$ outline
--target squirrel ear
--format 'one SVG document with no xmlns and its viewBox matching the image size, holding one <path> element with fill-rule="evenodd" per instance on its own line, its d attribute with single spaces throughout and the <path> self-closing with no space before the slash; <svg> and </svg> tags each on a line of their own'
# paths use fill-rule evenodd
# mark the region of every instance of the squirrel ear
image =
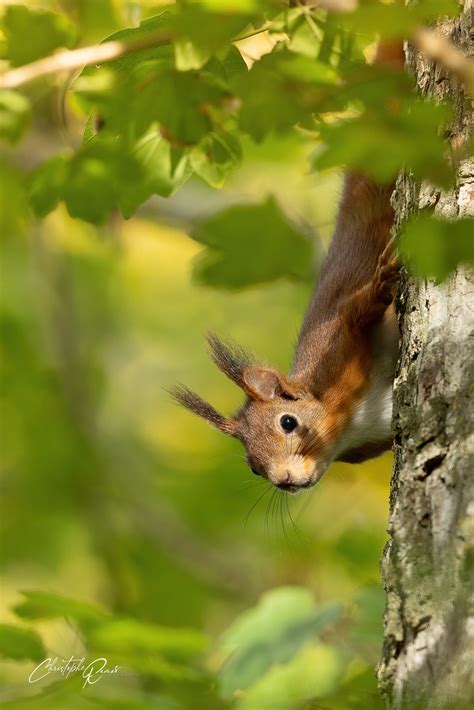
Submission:
<svg viewBox="0 0 474 710">
<path fill-rule="evenodd" d="M 184 386 L 178 385 L 173 388 L 170 393 L 174 400 L 183 406 L 204 419 L 221 431 L 232 436 L 236 436 L 236 425 L 234 421 L 227 419 L 204 400 L 200 396 Z"/>
<path fill-rule="evenodd" d="M 250 366 L 243 371 L 244 388 L 249 397 L 253 399 L 269 400 L 288 392 L 287 384 L 284 377 L 276 370 L 269 368 Z"/>
</svg>

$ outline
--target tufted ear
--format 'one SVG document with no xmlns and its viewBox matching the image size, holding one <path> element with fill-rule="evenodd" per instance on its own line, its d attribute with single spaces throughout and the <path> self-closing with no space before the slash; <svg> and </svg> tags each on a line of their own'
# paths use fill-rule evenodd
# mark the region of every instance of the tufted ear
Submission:
<svg viewBox="0 0 474 710">
<path fill-rule="evenodd" d="M 238 345 L 231 343 L 225 343 L 217 337 L 214 333 L 211 332 L 206 336 L 210 347 L 210 353 L 214 362 L 221 371 L 230 379 L 241 388 L 245 388 L 243 377 L 243 370 L 251 364 L 251 357 Z"/>
<path fill-rule="evenodd" d="M 251 399 L 270 400 L 278 396 L 281 396 L 288 399 L 296 399 L 296 396 L 291 385 L 289 384 L 284 376 L 276 370 L 272 368 L 250 366 L 244 369 L 243 376 L 244 388 L 248 395 Z"/>
<path fill-rule="evenodd" d="M 170 392 L 171 395 L 178 403 L 204 419 L 223 432 L 232 436 L 236 436 L 236 427 L 235 422 L 226 418 L 198 395 L 184 386 L 178 385 L 173 388 Z"/>
</svg>

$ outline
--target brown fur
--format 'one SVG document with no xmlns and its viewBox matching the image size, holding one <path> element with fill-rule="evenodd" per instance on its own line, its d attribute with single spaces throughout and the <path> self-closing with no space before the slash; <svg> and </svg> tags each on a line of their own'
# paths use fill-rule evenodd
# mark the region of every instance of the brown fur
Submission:
<svg viewBox="0 0 474 710">
<path fill-rule="evenodd" d="M 306 383 L 313 395 L 323 402 L 331 420 L 331 431 L 338 431 L 343 427 L 355 404 L 368 384 L 374 353 L 371 345 L 373 330 L 380 322 L 392 298 L 392 293 L 397 275 L 396 263 L 387 247 L 391 243 L 389 235 L 394 213 L 389 201 L 394 185 L 380 187 L 362 175 L 349 174 L 346 179 L 334 236 L 303 324 L 290 377 L 293 382 Z"/>
<path fill-rule="evenodd" d="M 211 424 L 225 433 L 233 435 L 234 431 L 233 423 L 218 412 L 212 406 L 191 390 L 181 385 L 178 385 L 170 390 L 170 394 L 179 404 L 205 419 Z"/>
</svg>

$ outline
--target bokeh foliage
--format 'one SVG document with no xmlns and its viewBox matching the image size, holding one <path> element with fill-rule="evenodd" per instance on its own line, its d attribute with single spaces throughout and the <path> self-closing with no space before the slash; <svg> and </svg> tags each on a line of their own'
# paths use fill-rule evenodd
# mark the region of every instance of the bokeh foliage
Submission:
<svg viewBox="0 0 474 710">
<path fill-rule="evenodd" d="M 424 0 L 407 8 L 398 3 L 367 2 L 349 12 L 332 13 L 298 4 L 290 7 L 277 0 L 242 0 L 211 2 L 204 0 L 167 5 L 150 3 L 125 5 L 139 26 L 118 29 L 103 40 L 124 43 L 119 57 L 101 65 L 91 60 L 83 71 L 71 75 L 65 91 L 76 116 L 88 117 L 81 144 L 40 161 L 29 176 L 27 194 L 32 212 L 43 218 L 63 200 L 71 216 L 102 225 L 117 208 L 128 219 L 153 193 L 167 197 L 179 190 L 193 174 L 219 189 L 242 160 L 242 140 L 247 134 L 257 141 L 293 130 L 294 125 L 318 146 L 310 162 L 315 171 L 343 165 L 368 172 L 379 181 L 393 180 L 402 169 L 447 188 L 455 180 L 442 130 L 449 126 L 450 108 L 416 96 L 410 78 L 400 69 L 366 65 L 367 48 L 377 35 L 386 42 L 406 38 L 416 27 L 457 10 L 456 0 Z M 113 1 L 92 4 L 85 0 L 74 7 L 51 2 L 51 10 L 31 3 L 9 4 L 3 14 L 4 56 L 14 68 L 45 56 L 57 47 L 73 47 L 97 36 L 94 30 L 117 29 L 127 20 L 125 9 Z M 16 144 L 31 121 L 31 102 L 38 102 L 37 91 L 53 91 L 58 73 L 15 90 L 0 90 L 0 136 Z M 264 32 L 269 46 L 255 58 L 246 54 L 246 41 Z M 425 230 L 412 230 L 413 240 L 424 241 Z M 471 255 L 463 250 L 455 261 L 471 261 Z M 215 268 L 208 274 L 216 282 Z M 470 225 L 463 226 L 467 240 Z"/>
<path fill-rule="evenodd" d="M 255 0 L 207 0 L 169 5 L 148 0 L 61 0 L 8 4 L 3 11 L 1 54 L 5 68 L 22 66 L 61 48 L 75 48 L 106 39 L 145 44 L 113 61 L 69 74 L 57 71 L 15 89 L 0 89 L 0 137 L 4 140 L 0 173 L 3 494 L 2 543 L 5 598 L 0 636 L 5 708 L 236 708 L 251 710 L 327 707 L 337 710 L 380 707 L 373 672 L 382 635 L 383 594 L 378 581 L 378 563 L 385 535 L 390 456 L 359 467 L 335 464 L 317 491 L 294 501 L 250 481 L 236 442 L 225 440 L 173 406 L 163 389 L 179 379 L 193 383 L 224 411 L 238 405 L 241 396 L 207 362 L 201 335 L 209 326 L 242 342 L 285 369 L 319 261 L 320 244 L 330 235 L 339 181 L 333 170 L 342 164 L 370 171 L 376 179 L 391 180 L 402 168 L 447 187 L 453 178 L 441 129 L 449 120 L 450 109 L 418 98 L 403 71 L 366 65 L 376 36 L 395 38 L 456 7 L 452 0 L 423 1 L 409 11 L 401 6 L 369 1 L 348 14 Z M 424 216 L 408 226 L 401 250 L 412 267 L 424 276 L 445 278 L 460 261 L 472 259 L 469 222 L 449 225 Z M 30 671 L 44 656 L 106 658 L 124 671 L 83 689 L 79 674 L 28 684 Z"/>
</svg>

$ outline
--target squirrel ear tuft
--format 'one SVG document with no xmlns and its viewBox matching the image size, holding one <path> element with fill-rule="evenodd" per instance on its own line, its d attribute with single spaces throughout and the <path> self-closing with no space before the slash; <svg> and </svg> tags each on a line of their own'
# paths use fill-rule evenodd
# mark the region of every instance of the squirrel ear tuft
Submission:
<svg viewBox="0 0 474 710">
<path fill-rule="evenodd" d="M 212 425 L 221 431 L 232 436 L 236 436 L 236 425 L 234 421 L 227 419 L 196 393 L 189 389 L 181 385 L 177 385 L 169 391 L 174 400 L 181 405 L 207 421 Z"/>
<path fill-rule="evenodd" d="M 270 400 L 284 393 L 287 389 L 285 379 L 276 369 L 251 366 L 246 368 L 243 373 L 244 388 L 248 395 L 251 399 Z"/>
<path fill-rule="evenodd" d="M 210 347 L 210 352 L 212 359 L 219 369 L 231 380 L 240 387 L 245 389 L 245 384 L 243 378 L 243 370 L 251 364 L 251 357 L 239 346 L 234 343 L 225 343 L 213 333 L 209 332 L 206 337 Z"/>
</svg>

